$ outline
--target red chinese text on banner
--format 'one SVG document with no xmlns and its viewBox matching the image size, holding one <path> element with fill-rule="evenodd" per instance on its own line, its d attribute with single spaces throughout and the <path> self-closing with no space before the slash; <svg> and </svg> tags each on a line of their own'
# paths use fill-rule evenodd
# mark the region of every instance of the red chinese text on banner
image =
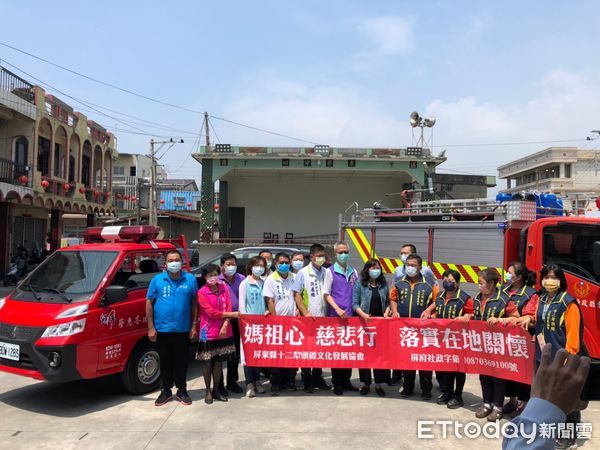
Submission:
<svg viewBox="0 0 600 450">
<path fill-rule="evenodd" d="M 467 323 L 449 320 L 393 319 L 374 319 L 368 322 L 357 318 L 342 319 L 325 317 L 321 318 L 277 317 L 246 315 L 240 319 L 245 364 L 252 367 L 281 367 L 362 368 L 451 371 L 488 375 L 530 384 L 533 377 L 534 345 L 529 334 L 519 327 L 498 325 L 490 326 L 486 322 L 472 321 Z"/>
</svg>

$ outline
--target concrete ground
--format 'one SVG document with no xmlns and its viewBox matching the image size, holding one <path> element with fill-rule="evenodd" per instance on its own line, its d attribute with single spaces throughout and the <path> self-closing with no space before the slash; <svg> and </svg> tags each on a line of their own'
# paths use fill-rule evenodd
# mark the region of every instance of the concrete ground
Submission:
<svg viewBox="0 0 600 450">
<path fill-rule="evenodd" d="M 441 428 L 433 428 L 439 437 L 431 440 L 417 440 L 417 420 L 454 420 L 483 422 L 474 418 L 474 412 L 478 406 L 480 389 L 477 376 L 468 376 L 464 397 L 466 408 L 450 410 L 431 401 L 422 401 L 418 395 L 410 399 L 399 399 L 398 389 L 386 386 L 387 396 L 379 399 L 372 391 L 366 398 L 350 392 L 339 397 L 330 392 L 317 392 L 311 395 L 300 391 L 275 397 L 266 394 L 250 399 L 234 394 L 228 403 L 216 402 L 209 406 L 204 403 L 204 385 L 199 365 L 193 362 L 188 375 L 190 393 L 194 403 L 190 407 L 173 402 L 158 408 L 152 404 L 157 394 L 135 397 L 125 393 L 116 377 L 65 384 L 51 384 L 0 373 L 0 448 L 95 448 L 157 449 L 164 448 L 322 448 L 327 447 L 423 449 L 479 449 L 484 445 L 499 449 L 502 442 L 481 437 L 474 440 L 441 437 Z M 587 449 L 600 448 L 600 401 L 592 401 L 583 415 L 583 420 L 597 425 L 592 440 L 579 442 Z"/>
</svg>

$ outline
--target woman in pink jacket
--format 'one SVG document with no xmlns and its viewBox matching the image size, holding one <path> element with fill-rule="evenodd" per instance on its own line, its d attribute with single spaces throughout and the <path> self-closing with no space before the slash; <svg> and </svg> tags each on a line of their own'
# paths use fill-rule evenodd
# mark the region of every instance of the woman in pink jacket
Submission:
<svg viewBox="0 0 600 450">
<path fill-rule="evenodd" d="M 222 361 L 227 361 L 235 356 L 235 347 L 232 335 L 232 330 L 229 319 L 239 317 L 239 312 L 232 312 L 229 287 L 217 279 L 220 271 L 218 266 L 209 264 L 202 269 L 202 274 L 207 283 L 198 292 L 199 313 L 200 319 L 199 344 L 196 359 L 203 362 L 203 371 L 206 387 L 205 403 L 212 404 L 214 399 L 227 402 L 227 397 L 222 396 L 217 390 L 222 374 Z M 211 377 L 213 389 L 211 389 Z"/>
</svg>

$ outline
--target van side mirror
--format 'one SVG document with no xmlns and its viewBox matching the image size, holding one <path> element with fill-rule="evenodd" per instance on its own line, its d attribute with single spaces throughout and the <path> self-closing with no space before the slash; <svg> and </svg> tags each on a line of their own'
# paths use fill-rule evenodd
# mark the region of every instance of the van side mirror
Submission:
<svg viewBox="0 0 600 450">
<path fill-rule="evenodd" d="M 595 241 L 592 246 L 592 256 L 593 270 L 596 275 L 600 274 L 600 241 Z"/>
<path fill-rule="evenodd" d="M 101 302 L 101 306 L 106 306 L 120 302 L 128 299 L 128 293 L 127 288 L 123 286 L 119 286 L 115 285 L 116 286 L 109 286 L 105 289 L 103 298 Z"/>
</svg>

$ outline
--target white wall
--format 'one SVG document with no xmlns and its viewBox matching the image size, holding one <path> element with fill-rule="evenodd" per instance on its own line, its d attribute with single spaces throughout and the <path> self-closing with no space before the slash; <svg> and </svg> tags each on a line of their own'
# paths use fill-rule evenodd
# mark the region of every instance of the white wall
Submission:
<svg viewBox="0 0 600 450">
<path fill-rule="evenodd" d="M 338 214 L 346 209 L 352 202 L 357 201 L 361 208 L 370 207 L 374 201 L 381 200 L 389 207 L 399 207 L 399 197 L 385 197 L 386 193 L 401 192 L 403 182 L 408 182 L 408 176 L 402 172 L 402 175 L 371 175 L 367 178 L 352 177 L 349 181 L 347 175 L 339 178 L 319 178 L 315 181 L 312 176 L 228 177 L 229 185 L 229 207 L 245 207 L 245 238 L 263 237 L 263 232 L 278 233 L 282 241 L 286 232 L 291 232 L 297 237 L 338 233 Z"/>
</svg>

